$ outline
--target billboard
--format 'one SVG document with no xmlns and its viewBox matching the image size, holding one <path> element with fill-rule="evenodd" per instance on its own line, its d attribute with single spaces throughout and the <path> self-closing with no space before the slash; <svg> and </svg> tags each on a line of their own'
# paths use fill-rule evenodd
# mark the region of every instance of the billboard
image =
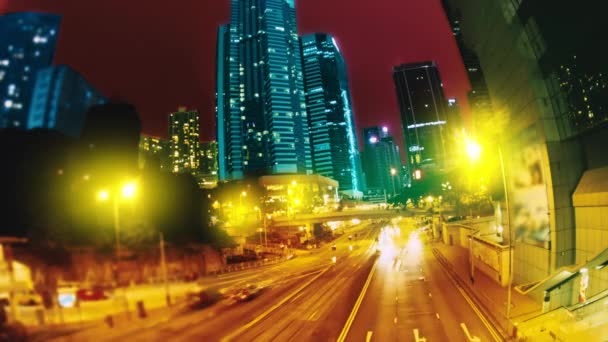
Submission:
<svg viewBox="0 0 608 342">
<path fill-rule="evenodd" d="M 534 141 L 524 140 L 519 148 L 515 149 L 512 154 L 511 165 L 510 169 L 512 173 L 510 179 L 511 200 L 510 209 L 512 211 L 511 220 L 516 241 L 545 248 L 550 248 L 550 226 L 547 189 L 546 184 L 546 174 L 543 168 L 543 145 Z"/>
</svg>

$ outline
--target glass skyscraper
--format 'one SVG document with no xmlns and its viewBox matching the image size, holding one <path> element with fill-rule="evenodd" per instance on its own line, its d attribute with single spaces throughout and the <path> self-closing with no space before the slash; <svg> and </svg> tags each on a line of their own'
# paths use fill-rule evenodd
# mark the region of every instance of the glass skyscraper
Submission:
<svg viewBox="0 0 608 342">
<path fill-rule="evenodd" d="M 401 177 L 401 171 L 402 171 L 399 148 L 395 143 L 393 137 L 389 135 L 388 127 L 370 127 L 363 129 L 364 148 L 363 163 L 366 177 L 367 189 L 366 195 L 368 198 L 378 194 L 385 198 L 390 197 L 399 193 L 402 186 Z"/>
<path fill-rule="evenodd" d="M 346 66 L 344 59 L 335 41 L 330 35 L 319 33 L 301 37 L 304 76 L 306 93 L 306 106 L 308 114 L 312 154 L 314 173 L 328 177 L 338 181 L 340 185 L 340 190 L 352 192 L 353 196 L 362 190 L 361 181 L 360 161 L 355 130 Z"/>
<path fill-rule="evenodd" d="M 231 0 L 231 23 L 220 27 L 218 33 L 217 70 L 217 134 L 220 165 L 219 175 L 221 180 L 238 179 L 247 174 L 290 173 L 312 173 L 307 115 L 304 100 L 304 89 L 299 42 L 297 32 L 295 7 L 293 1 L 279 0 Z"/>
<path fill-rule="evenodd" d="M 36 13 L 13 13 L 0 16 L 0 128 L 15 127 L 25 128 L 26 127 L 32 93 L 37 72 L 43 68 L 49 67 L 53 61 L 57 38 L 61 19 L 59 15 Z"/>
<path fill-rule="evenodd" d="M 446 108 L 447 102 L 444 97 L 440 75 L 435 62 L 429 61 L 425 62 L 405 64 L 395 67 L 393 74 L 401 116 L 408 159 L 410 168 L 422 166 L 443 168 L 445 157 L 445 150 L 444 131 L 446 124 Z"/>
<path fill-rule="evenodd" d="M 27 129 L 41 128 L 54 129 L 73 137 L 79 137 L 84 124 L 87 110 L 94 105 L 105 103 L 106 99 L 96 90 L 77 72 L 65 65 L 54 66 L 40 70 L 37 75 L 29 112 Z"/>
</svg>

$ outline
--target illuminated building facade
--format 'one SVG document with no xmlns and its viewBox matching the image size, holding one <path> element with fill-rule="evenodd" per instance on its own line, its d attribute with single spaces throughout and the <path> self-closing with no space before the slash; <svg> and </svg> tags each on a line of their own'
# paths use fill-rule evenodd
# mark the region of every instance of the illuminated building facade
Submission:
<svg viewBox="0 0 608 342">
<path fill-rule="evenodd" d="M 440 75 L 436 63 L 431 61 L 417 63 L 403 64 L 394 68 L 393 75 L 398 102 L 401 116 L 409 168 L 428 167 L 443 168 L 446 153 L 444 135 L 447 121 L 446 116 L 446 108 L 447 102 L 444 97 Z"/>
<path fill-rule="evenodd" d="M 231 23 L 219 28 L 218 35 L 217 68 L 217 131 L 220 165 L 220 179 L 240 179 L 246 174 L 291 173 L 312 173 L 307 115 L 305 105 L 300 46 L 297 33 L 295 5 L 293 1 L 279 0 L 231 0 Z"/>
<path fill-rule="evenodd" d="M 389 198 L 394 194 L 398 194 L 402 186 L 402 171 L 399 148 L 395 143 L 393 137 L 389 135 L 388 127 L 370 127 L 363 129 L 364 148 L 363 157 L 363 167 L 365 172 L 366 184 L 365 197 Z"/>
<path fill-rule="evenodd" d="M 306 106 L 308 115 L 314 173 L 337 180 L 340 184 L 340 191 L 355 196 L 362 190 L 361 183 L 360 159 L 359 155 L 346 68 L 345 62 L 334 39 L 329 35 L 321 33 L 307 35 L 301 38 L 306 99 Z"/>
<path fill-rule="evenodd" d="M 57 40 L 61 17 L 57 15 L 38 13 L 12 13 L 0 16 L 0 128 L 16 127 L 21 128 L 26 128 L 32 93 L 37 72 L 41 69 L 52 65 Z"/>
<path fill-rule="evenodd" d="M 165 172 L 171 172 L 170 161 L 169 163 L 170 145 L 168 140 L 153 136 L 143 135 L 140 136 L 139 150 L 140 163 L 146 168 L 151 166 Z M 155 158 L 157 164 L 152 166 L 147 164 L 151 158 Z"/>
<path fill-rule="evenodd" d="M 96 90 L 77 72 L 67 66 L 54 66 L 40 70 L 37 74 L 31 102 L 27 124 L 27 129 L 41 128 L 54 129 L 73 137 L 78 137 L 84 125 L 86 113 L 89 107 L 107 102 L 105 98 Z"/>
<path fill-rule="evenodd" d="M 197 111 L 190 111 L 181 108 L 178 112 L 169 114 L 169 131 L 170 151 L 169 158 L 171 166 L 172 173 L 186 173 L 197 174 L 199 166 L 199 117 Z"/>
<path fill-rule="evenodd" d="M 218 181 L 218 145 L 216 141 L 209 141 L 205 142 L 201 142 L 200 145 L 199 177 L 199 184 L 203 187 L 208 188 L 212 188 L 216 186 Z"/>
</svg>

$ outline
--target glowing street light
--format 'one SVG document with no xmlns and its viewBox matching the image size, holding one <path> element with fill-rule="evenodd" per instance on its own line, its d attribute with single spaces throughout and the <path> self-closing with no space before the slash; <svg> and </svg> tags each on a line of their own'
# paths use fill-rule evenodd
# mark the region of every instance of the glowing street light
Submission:
<svg viewBox="0 0 608 342">
<path fill-rule="evenodd" d="M 465 142 L 466 146 L 466 151 L 471 161 L 475 161 L 479 160 L 481 153 L 481 146 L 475 141 L 469 138 L 466 138 Z"/>
<path fill-rule="evenodd" d="M 114 225 L 116 244 L 115 250 L 117 262 L 118 262 L 120 254 L 120 243 L 119 234 L 120 228 L 119 205 L 120 199 L 131 199 L 135 197 L 137 190 L 137 185 L 133 182 L 128 182 L 122 186 L 120 192 L 122 196 L 118 196 L 106 189 L 100 190 L 97 195 L 98 200 L 102 201 L 106 201 L 112 198 L 113 202 L 113 207 Z"/>
<path fill-rule="evenodd" d="M 134 197 L 136 193 L 136 186 L 135 184 L 131 182 L 124 185 L 123 186 L 121 191 L 122 193 L 123 198 L 130 199 Z"/>
<path fill-rule="evenodd" d="M 109 192 L 106 190 L 100 190 L 98 194 L 98 199 L 101 201 L 105 201 L 109 199 Z"/>
</svg>

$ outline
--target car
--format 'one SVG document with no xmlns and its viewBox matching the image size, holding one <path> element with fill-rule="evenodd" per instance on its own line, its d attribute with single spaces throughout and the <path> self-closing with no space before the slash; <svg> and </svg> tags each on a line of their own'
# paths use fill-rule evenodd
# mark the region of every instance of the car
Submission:
<svg viewBox="0 0 608 342">
<path fill-rule="evenodd" d="M 209 289 L 203 287 L 198 284 L 191 289 L 187 292 L 186 299 L 187 307 L 194 310 L 199 309 L 215 304 L 222 296 L 219 292 L 215 292 Z"/>
<path fill-rule="evenodd" d="M 249 284 L 244 288 L 239 291 L 238 292 L 235 299 L 240 302 L 248 301 L 258 296 L 261 292 L 261 288 L 254 284 Z"/>
<path fill-rule="evenodd" d="M 95 286 L 88 288 L 81 288 L 76 291 L 76 297 L 79 302 L 85 301 L 96 301 L 105 300 L 109 298 L 103 288 L 99 286 Z"/>
<path fill-rule="evenodd" d="M 332 248 L 333 251 L 336 251 L 337 247 L 336 243 L 335 245 L 334 243 L 331 248 Z"/>
</svg>

